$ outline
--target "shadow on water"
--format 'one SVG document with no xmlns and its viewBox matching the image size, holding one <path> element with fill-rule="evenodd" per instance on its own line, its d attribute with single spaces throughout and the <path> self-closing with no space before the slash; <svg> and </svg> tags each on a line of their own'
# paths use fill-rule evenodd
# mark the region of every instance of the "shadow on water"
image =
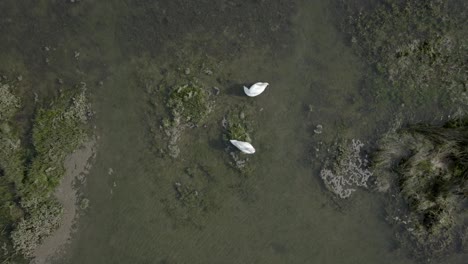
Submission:
<svg viewBox="0 0 468 264">
<path fill-rule="evenodd" d="M 240 87 L 246 86 L 250 85 L 246 83 L 237 83 L 236 81 L 230 80 L 226 82 L 225 86 L 228 87 L 224 90 L 227 95 L 239 97 L 244 97 L 245 95 L 245 94 L 242 88 L 241 90 Z"/>
<path fill-rule="evenodd" d="M 211 149 L 212 149 L 219 152 L 224 151 L 226 148 L 226 144 L 224 143 L 222 138 L 217 138 L 219 139 L 213 139 L 208 141 L 208 143 Z"/>
</svg>

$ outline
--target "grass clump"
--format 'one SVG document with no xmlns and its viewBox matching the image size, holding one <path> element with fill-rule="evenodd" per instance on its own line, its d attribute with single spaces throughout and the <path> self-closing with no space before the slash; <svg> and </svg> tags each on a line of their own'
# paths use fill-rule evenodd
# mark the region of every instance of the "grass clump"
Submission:
<svg viewBox="0 0 468 264">
<path fill-rule="evenodd" d="M 439 256 L 455 248 L 460 235 L 456 233 L 467 219 L 463 219 L 461 212 L 465 210 L 468 193 L 468 151 L 466 147 L 468 143 L 468 122 L 460 123 L 454 127 L 452 121 L 444 126 L 414 126 L 401 130 L 393 135 L 387 137 L 381 144 L 374 161 L 375 174 L 379 175 L 378 184 L 386 187 L 381 189 L 388 191 L 394 196 L 400 199 L 391 206 L 396 209 L 391 214 L 391 219 L 403 229 L 400 235 L 401 241 L 413 245 L 415 255 L 420 257 Z M 399 208 L 407 208 L 406 212 Z"/>
</svg>

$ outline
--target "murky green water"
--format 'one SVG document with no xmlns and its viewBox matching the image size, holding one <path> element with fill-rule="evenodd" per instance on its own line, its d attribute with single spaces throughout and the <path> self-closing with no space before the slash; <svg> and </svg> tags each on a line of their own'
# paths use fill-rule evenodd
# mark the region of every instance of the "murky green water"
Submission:
<svg viewBox="0 0 468 264">
<path fill-rule="evenodd" d="M 301 1 L 290 7 L 288 1 L 256 1 L 249 3 L 238 1 L 200 1 L 200 6 L 184 1 L 80 1 L 76 3 L 38 1 L 32 6 L 5 0 L 4 8 L 9 8 L 9 17 L 3 19 L 4 32 L 13 34 L 7 36 L 9 51 L 0 51 L 2 62 L 18 63 L 14 71 L 26 70 L 28 83 L 42 80 L 36 93 L 45 94 L 58 88 L 56 78 L 62 78 L 67 86 L 84 81 L 92 91 L 93 105 L 96 111 L 95 130 L 99 138 L 97 158 L 88 178 L 84 192 L 91 201 L 90 209 L 80 219 L 72 241 L 63 257 L 55 263 L 361 263 L 414 263 L 394 242 L 391 227 L 385 222 L 381 196 L 361 190 L 348 201 L 336 203 L 324 188 L 318 174 L 327 150 L 311 151 L 321 142 L 331 142 L 336 137 L 370 139 L 393 114 L 386 112 L 369 112 L 359 92 L 363 65 L 346 45 L 335 24 L 338 19 L 327 1 Z M 155 72 L 170 70 L 197 56 L 206 56 L 208 62 L 214 64 L 213 75 L 205 76 L 206 83 L 215 85 L 221 89 L 213 115 L 214 122 L 205 128 L 198 128 L 181 143 L 181 156 L 176 160 L 158 157 L 153 150 L 153 141 L 148 124 L 154 117 L 148 114 L 148 95 L 145 88 L 138 85 L 135 60 L 146 60 L 156 68 Z M 221 139 L 221 119 L 227 107 L 245 104 L 257 112 L 249 117 L 255 121 L 253 140 L 258 152 L 249 161 L 254 172 L 245 177 L 225 164 L 228 157 Z M 187 211 L 171 208 L 176 196 L 173 184 L 178 181 L 198 181 L 213 202 L 209 210 L 184 220 Z M 271 85 L 265 93 L 255 99 L 238 96 L 234 89 L 241 88 L 241 83 L 267 80 Z M 185 170 L 188 166 L 199 168 L 197 179 L 188 179 Z M 323 125 L 323 133 L 318 136 L 312 132 L 317 124 Z M 263 15 L 261 7 L 278 12 L 273 15 Z M 462 256 L 456 256 L 446 263 L 461 263 Z M 6 23 L 20 22 L 9 31 Z M 257 7 L 248 14 L 249 5 Z"/>
</svg>

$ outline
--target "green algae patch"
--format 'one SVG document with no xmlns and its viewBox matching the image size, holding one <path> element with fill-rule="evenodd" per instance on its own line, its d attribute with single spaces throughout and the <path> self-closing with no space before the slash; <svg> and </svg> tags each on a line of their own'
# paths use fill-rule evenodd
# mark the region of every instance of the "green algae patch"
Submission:
<svg viewBox="0 0 468 264">
<path fill-rule="evenodd" d="M 463 228 L 464 221 L 468 220 L 462 213 L 466 208 L 468 193 L 468 151 L 466 147 L 468 143 L 468 122 L 450 122 L 443 126 L 428 126 L 418 125 L 399 130 L 395 133 L 388 135 L 380 142 L 379 149 L 375 155 L 373 168 L 377 178 L 378 190 L 390 193 L 393 198 L 389 205 L 390 220 L 399 228 L 398 236 L 402 244 L 409 244 L 414 250 L 414 255 L 421 258 L 430 257 L 438 257 L 456 249 L 456 248 L 464 234 L 457 232 Z"/>
<path fill-rule="evenodd" d="M 250 142 L 252 141 L 249 134 L 250 130 L 250 125 L 247 119 L 244 111 L 240 109 L 235 110 L 231 111 L 223 118 L 222 123 L 224 130 L 225 128 L 224 138 L 226 141 L 233 140 L 243 141 Z"/>
</svg>

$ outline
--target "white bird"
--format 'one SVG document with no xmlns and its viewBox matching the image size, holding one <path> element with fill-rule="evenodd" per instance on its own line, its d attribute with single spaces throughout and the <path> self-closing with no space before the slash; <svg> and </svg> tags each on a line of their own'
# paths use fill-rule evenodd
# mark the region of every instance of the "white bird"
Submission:
<svg viewBox="0 0 468 264">
<path fill-rule="evenodd" d="M 244 87 L 244 91 L 248 97 L 254 97 L 264 92 L 264 91 L 267 87 L 270 84 L 266 82 L 258 82 L 254 84 L 249 88 L 248 89 L 245 85 Z"/>
<path fill-rule="evenodd" d="M 231 143 L 235 146 L 242 152 L 247 154 L 251 154 L 255 153 L 255 149 L 254 148 L 250 143 L 236 140 L 230 140 Z"/>
</svg>

